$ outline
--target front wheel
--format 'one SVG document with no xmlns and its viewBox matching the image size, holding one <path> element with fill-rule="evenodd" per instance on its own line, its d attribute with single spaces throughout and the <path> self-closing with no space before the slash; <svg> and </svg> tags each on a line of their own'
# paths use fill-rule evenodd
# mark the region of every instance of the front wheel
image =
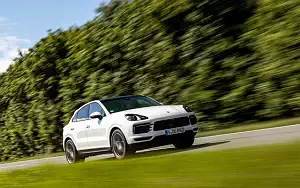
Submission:
<svg viewBox="0 0 300 188">
<path fill-rule="evenodd" d="M 121 131 L 122 130 L 117 129 L 115 130 L 114 130 L 111 136 L 111 149 L 116 159 L 122 159 L 126 156 L 131 155 L 135 153 L 135 150 L 132 149 L 128 147 L 125 137 Z"/>
<path fill-rule="evenodd" d="M 194 142 L 194 136 L 190 135 L 181 135 L 183 136 L 178 136 L 178 138 L 177 138 L 173 141 L 173 145 L 178 149 L 183 149 L 188 148 L 192 146 Z"/>
<path fill-rule="evenodd" d="M 72 164 L 80 162 L 84 162 L 85 158 L 81 157 L 78 153 L 74 144 L 72 140 L 68 140 L 65 145 L 65 153 L 66 159 L 69 164 Z"/>
</svg>

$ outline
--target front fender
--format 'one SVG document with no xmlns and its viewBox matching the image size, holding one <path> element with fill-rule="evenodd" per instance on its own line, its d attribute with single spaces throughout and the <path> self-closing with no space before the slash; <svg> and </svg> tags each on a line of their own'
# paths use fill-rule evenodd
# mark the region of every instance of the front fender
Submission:
<svg viewBox="0 0 300 188">
<path fill-rule="evenodd" d="M 126 140 L 127 143 L 128 133 L 128 131 L 126 127 L 126 126 L 118 124 L 113 124 L 113 126 L 112 124 L 108 130 L 107 134 L 108 136 L 109 144 L 111 145 L 110 141 L 110 137 L 112 133 L 113 130 L 117 128 L 118 129 L 120 129 L 124 136 Z"/>
</svg>

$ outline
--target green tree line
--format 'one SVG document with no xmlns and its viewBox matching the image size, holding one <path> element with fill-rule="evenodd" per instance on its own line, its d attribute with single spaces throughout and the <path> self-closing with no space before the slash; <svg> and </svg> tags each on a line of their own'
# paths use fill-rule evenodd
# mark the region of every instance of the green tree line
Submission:
<svg viewBox="0 0 300 188">
<path fill-rule="evenodd" d="M 123 95 L 140 94 L 150 96 L 166 104 L 185 104 L 198 114 L 199 126 L 217 128 L 221 125 L 296 116 L 300 115 L 300 1 L 290 0 L 171 0 L 114 0 L 108 4 L 99 6 L 94 19 L 81 26 L 73 26 L 66 30 L 50 31 L 47 37 L 40 40 L 25 54 L 20 53 L 8 70 L 0 75 L 0 161 L 13 158 L 62 151 L 62 129 L 68 122 L 74 111 L 82 104 L 94 99 Z"/>
</svg>

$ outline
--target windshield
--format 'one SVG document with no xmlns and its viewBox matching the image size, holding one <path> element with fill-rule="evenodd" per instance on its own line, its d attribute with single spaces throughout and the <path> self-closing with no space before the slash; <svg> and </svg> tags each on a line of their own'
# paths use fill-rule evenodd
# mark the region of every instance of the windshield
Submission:
<svg viewBox="0 0 300 188">
<path fill-rule="evenodd" d="M 154 106 L 158 106 L 161 105 L 161 104 L 147 97 L 143 96 L 129 96 L 131 97 L 118 98 L 114 99 L 110 99 L 101 101 L 106 108 L 110 113 L 114 113 L 127 110 L 139 108 Z"/>
</svg>

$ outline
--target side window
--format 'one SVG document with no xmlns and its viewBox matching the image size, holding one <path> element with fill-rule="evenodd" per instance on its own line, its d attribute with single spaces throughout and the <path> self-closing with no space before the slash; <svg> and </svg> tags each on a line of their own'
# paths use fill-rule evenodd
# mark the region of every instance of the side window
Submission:
<svg viewBox="0 0 300 188">
<path fill-rule="evenodd" d="M 89 115 L 93 113 L 94 112 L 100 112 L 103 117 L 105 116 L 105 113 L 101 106 L 97 103 L 91 103 L 90 106 Z"/>
<path fill-rule="evenodd" d="M 84 119 L 88 119 L 89 117 L 89 113 L 88 115 L 89 109 L 89 105 L 87 105 L 85 106 L 78 111 L 77 116 L 77 121 L 84 120 Z"/>
</svg>

